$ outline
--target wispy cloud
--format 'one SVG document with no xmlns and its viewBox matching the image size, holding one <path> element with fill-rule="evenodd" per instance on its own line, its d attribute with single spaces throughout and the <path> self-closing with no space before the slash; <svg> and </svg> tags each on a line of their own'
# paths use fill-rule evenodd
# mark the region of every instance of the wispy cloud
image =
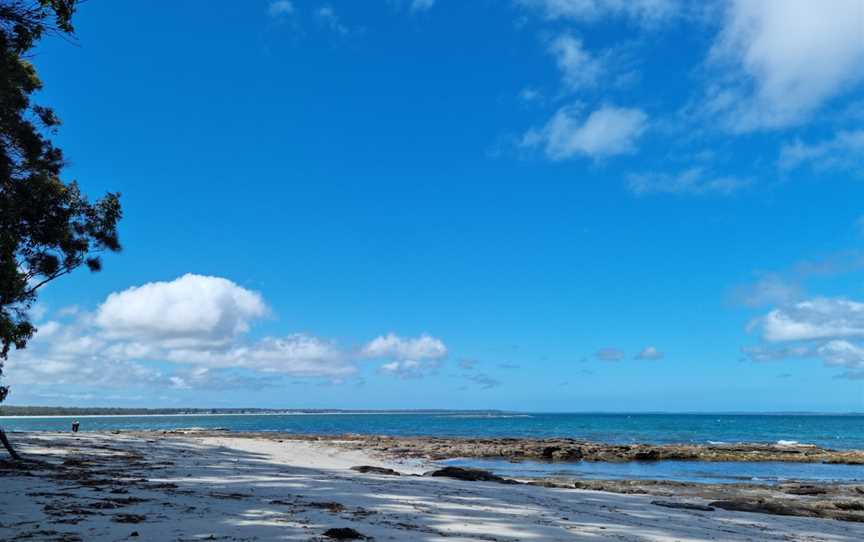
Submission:
<svg viewBox="0 0 864 542">
<path fill-rule="evenodd" d="M 680 12 L 680 3 L 676 0 L 516 0 L 517 3 L 527 8 L 540 11 L 545 17 L 552 19 L 570 19 L 583 22 L 596 20 L 605 17 L 626 17 L 643 24 L 650 25 L 672 17 Z"/>
<path fill-rule="evenodd" d="M 672 174 L 660 172 L 636 173 L 631 174 L 627 177 L 629 190 L 637 195 L 658 194 L 699 195 L 730 195 L 746 187 L 751 184 L 750 180 L 732 176 L 716 176 L 710 174 L 700 167 L 696 167 Z"/>
<path fill-rule="evenodd" d="M 578 90 L 583 88 L 595 86 L 605 69 L 603 62 L 584 48 L 581 39 L 569 34 L 564 34 L 551 41 L 548 48 L 549 52 L 555 57 L 557 65 L 562 74 L 563 81 L 569 90 Z"/>
<path fill-rule="evenodd" d="M 654 346 L 646 346 L 633 358 L 639 360 L 659 360 L 664 358 L 664 353 L 660 351 Z"/>
<path fill-rule="evenodd" d="M 522 139 L 522 146 L 528 148 L 541 147 L 546 156 L 554 162 L 582 156 L 596 159 L 635 152 L 637 141 L 647 128 L 648 118 L 645 113 L 637 109 L 604 106 L 585 115 L 581 106 L 573 105 L 560 108 L 542 128 L 529 130 Z"/>
<path fill-rule="evenodd" d="M 316 15 L 326 26 L 334 32 L 341 35 L 346 35 L 350 33 L 349 29 L 341 20 L 332 6 L 328 5 L 324 5 L 317 10 Z"/>
<path fill-rule="evenodd" d="M 611 347 L 607 347 L 599 350 L 595 352 L 595 356 L 598 360 L 612 362 L 620 361 L 624 359 L 625 353 L 621 350 L 617 348 Z"/>
<path fill-rule="evenodd" d="M 272 18 L 279 18 L 295 14 L 295 9 L 293 3 L 288 0 L 273 0 L 268 5 L 267 13 Z"/>
<path fill-rule="evenodd" d="M 781 147 L 778 163 L 779 167 L 785 170 L 789 170 L 809 165 L 815 170 L 820 171 L 832 169 L 842 169 L 860 172 L 860 167 L 864 160 L 864 130 L 840 131 L 832 138 L 815 143 L 808 144 L 798 139 Z"/>
</svg>

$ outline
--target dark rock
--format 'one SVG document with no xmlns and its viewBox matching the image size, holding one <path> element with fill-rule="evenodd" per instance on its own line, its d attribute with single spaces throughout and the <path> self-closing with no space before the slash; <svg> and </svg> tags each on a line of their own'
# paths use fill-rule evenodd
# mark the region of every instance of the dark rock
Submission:
<svg viewBox="0 0 864 542">
<path fill-rule="evenodd" d="M 784 492 L 788 494 L 805 496 L 820 495 L 827 493 L 827 489 L 818 486 L 808 485 L 800 485 L 787 488 L 784 488 Z"/>
<path fill-rule="evenodd" d="M 146 520 L 146 516 L 134 514 L 117 514 L 112 517 L 112 521 L 119 523 L 140 523 Z"/>
<path fill-rule="evenodd" d="M 330 528 L 322 534 L 326 537 L 337 540 L 366 540 L 370 538 L 351 528 Z"/>
<path fill-rule="evenodd" d="M 709 503 L 709 506 L 731 511 L 736 511 L 768 514 L 790 516 L 816 516 L 813 512 L 807 509 L 791 505 L 777 501 L 760 499 L 758 500 L 730 500 L 716 501 Z"/>
<path fill-rule="evenodd" d="M 657 506 L 669 508 L 703 511 L 713 511 L 716 509 L 710 506 L 709 506 L 692 503 L 686 503 L 669 501 L 655 500 L 650 503 Z"/>
<path fill-rule="evenodd" d="M 138 531 L 134 531 L 128 536 L 131 537 L 139 537 L 140 535 Z"/>
<path fill-rule="evenodd" d="M 642 450 L 638 451 L 633 455 L 633 459 L 640 461 L 656 461 L 661 459 L 660 452 L 655 449 L 651 449 L 647 450 Z"/>
<path fill-rule="evenodd" d="M 541 458 L 552 460 L 556 452 L 560 451 L 560 447 L 554 446 L 547 446 L 549 447 L 544 447 L 541 453 Z"/>
<path fill-rule="evenodd" d="M 517 484 L 518 482 L 500 477 L 488 471 L 477 469 L 448 466 L 442 469 L 437 470 L 427 474 L 434 477 L 444 477 L 467 481 L 479 481 L 494 482 L 508 484 Z"/>
<path fill-rule="evenodd" d="M 380 467 L 372 466 L 365 466 L 357 466 L 351 467 L 351 471 L 352 470 L 362 473 L 368 473 L 375 474 L 396 476 L 400 476 L 399 472 L 392 469 Z"/>
<path fill-rule="evenodd" d="M 839 502 L 835 502 L 834 505 L 836 508 L 847 511 L 864 511 L 864 502 L 860 501 L 843 501 Z"/>
</svg>

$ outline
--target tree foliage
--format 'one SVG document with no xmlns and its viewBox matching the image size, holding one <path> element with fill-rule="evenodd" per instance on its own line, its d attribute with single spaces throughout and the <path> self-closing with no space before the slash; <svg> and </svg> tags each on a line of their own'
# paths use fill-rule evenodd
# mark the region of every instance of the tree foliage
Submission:
<svg viewBox="0 0 864 542">
<path fill-rule="evenodd" d="M 100 252 L 121 250 L 116 229 L 122 214 L 118 194 L 110 193 L 95 202 L 88 201 L 74 181 L 64 182 L 60 176 L 65 164 L 63 153 L 48 139 L 61 123 L 52 109 L 33 103 L 32 96 L 43 86 L 27 56 L 38 40 L 48 34 L 73 35 L 72 18 L 79 0 L 0 0 L 0 372 L 11 348 L 24 348 L 36 330 L 28 314 L 41 286 L 82 266 L 94 271 L 101 270 Z M 9 390 L 0 386 L 0 403 Z"/>
</svg>

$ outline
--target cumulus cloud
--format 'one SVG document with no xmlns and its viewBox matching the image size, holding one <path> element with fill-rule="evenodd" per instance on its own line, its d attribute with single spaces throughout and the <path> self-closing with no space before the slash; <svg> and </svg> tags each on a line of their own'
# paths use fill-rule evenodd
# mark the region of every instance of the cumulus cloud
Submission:
<svg viewBox="0 0 864 542">
<path fill-rule="evenodd" d="M 725 70 L 725 79 L 710 88 L 705 109 L 719 115 L 728 129 L 738 132 L 788 127 L 804 122 L 827 101 L 855 87 L 864 78 L 864 40 L 862 36 L 862 4 L 860 0 L 838 0 L 831 2 L 830 7 L 808 0 L 735 0 L 728 3 L 720 32 L 710 54 L 710 61 Z"/>
<path fill-rule="evenodd" d="M 800 358 L 820 359 L 826 366 L 847 369 L 840 378 L 854 378 L 864 370 L 864 346 L 861 342 L 864 337 L 864 303 L 841 298 L 818 298 L 795 303 L 783 308 L 777 308 L 750 323 L 749 329 L 761 331 L 762 338 L 767 344 L 744 348 L 744 353 L 752 360 L 761 362 Z"/>
<path fill-rule="evenodd" d="M 602 361 L 611 361 L 609 362 L 621 361 L 625 357 L 625 353 L 621 349 L 610 347 L 599 349 L 595 354 L 596 358 Z"/>
<path fill-rule="evenodd" d="M 584 48 L 581 40 L 569 34 L 564 34 L 554 39 L 549 45 L 549 52 L 555 57 L 557 65 L 561 72 L 565 85 L 571 90 L 595 86 L 604 69 L 603 63 Z"/>
<path fill-rule="evenodd" d="M 109 337 L 143 341 L 151 341 L 169 345 L 194 347 L 225 344 L 238 335 L 247 332 L 251 322 L 267 314 L 267 308 L 260 294 L 241 287 L 227 279 L 209 276 L 188 274 L 169 282 L 153 282 L 111 294 L 97 310 L 95 321 Z"/>
<path fill-rule="evenodd" d="M 820 142 L 808 144 L 801 141 L 800 139 L 782 146 L 778 163 L 781 169 L 791 170 L 808 164 L 818 171 L 833 169 L 858 169 L 864 161 L 864 130 L 857 130 L 853 131 L 842 131 L 834 135 L 834 137 Z"/>
<path fill-rule="evenodd" d="M 517 3 L 528 8 L 538 10 L 550 19 L 570 19 L 582 21 L 589 21 L 608 16 L 624 16 L 643 23 L 653 23 L 676 15 L 680 9 L 678 0 L 517 0 Z"/>
<path fill-rule="evenodd" d="M 391 333 L 370 341 L 361 353 L 344 350 L 335 343 L 312 335 L 299 333 L 251 340 L 246 335 L 254 321 L 267 314 L 268 309 L 261 295 L 241 287 L 228 279 L 189 274 L 172 281 L 150 283 L 110 294 L 95 312 L 65 311 L 42 323 L 27 349 L 12 352 L 6 368 L 10 384 L 62 386 L 68 384 L 91 388 L 160 387 L 174 389 L 205 388 L 209 389 L 256 388 L 268 383 L 278 383 L 281 376 L 318 378 L 339 381 L 357 375 L 359 357 L 377 357 L 397 364 L 383 369 L 405 375 L 427 371 L 448 354 L 443 342 L 427 335 L 414 338 L 403 338 Z"/>
<path fill-rule="evenodd" d="M 654 346 L 647 346 L 636 355 L 634 359 L 643 360 L 659 360 L 664 357 L 664 353 L 660 351 Z"/>
<path fill-rule="evenodd" d="M 448 352 L 444 343 L 440 340 L 425 334 L 415 338 L 402 338 L 393 333 L 375 338 L 364 346 L 360 352 L 363 357 L 373 359 L 390 360 L 379 367 L 379 372 L 404 378 L 418 378 L 435 369 L 440 365 L 440 361 L 447 356 Z"/>
<path fill-rule="evenodd" d="M 817 298 L 796 303 L 787 307 L 774 309 L 766 315 L 751 322 L 749 329 L 761 329 L 762 337 L 768 342 L 803 341 L 821 339 L 859 337 L 864 337 L 864 303 L 838 298 Z"/>
<path fill-rule="evenodd" d="M 701 195 L 715 194 L 720 195 L 730 195 L 750 184 L 749 180 L 731 176 L 715 176 L 709 174 L 701 168 L 695 167 L 673 174 L 655 172 L 632 174 L 627 177 L 629 190 L 636 195 L 658 194 Z"/>
<path fill-rule="evenodd" d="M 581 106 L 564 106 L 557 111 L 543 128 L 530 130 L 523 138 L 522 147 L 541 147 L 548 158 L 557 161 L 583 156 L 595 158 L 601 158 L 635 152 L 636 142 L 647 128 L 648 118 L 642 110 L 609 106 L 603 106 L 584 117 Z"/>
<path fill-rule="evenodd" d="M 375 338 L 363 347 L 362 354 L 369 358 L 392 358 L 398 360 L 417 360 L 440 359 L 447 355 L 447 349 L 442 341 L 426 334 L 416 338 L 402 338 L 393 333 Z"/>
</svg>

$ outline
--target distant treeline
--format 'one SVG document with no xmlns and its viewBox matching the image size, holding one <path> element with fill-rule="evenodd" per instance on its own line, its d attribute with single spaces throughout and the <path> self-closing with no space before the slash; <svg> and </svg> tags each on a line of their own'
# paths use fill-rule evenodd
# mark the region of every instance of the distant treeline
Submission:
<svg viewBox="0 0 864 542">
<path fill-rule="evenodd" d="M 11 406 L 5 405 L 0 407 L 0 416 L 75 416 L 98 415 L 137 415 L 224 414 L 317 414 L 340 413 L 348 414 L 371 413 L 440 413 L 457 414 L 461 413 L 482 414 L 500 414 L 501 411 L 486 410 L 480 411 L 432 410 L 351 410 L 329 409 L 276 409 L 254 408 L 217 408 L 213 409 L 191 408 L 126 408 L 104 407 L 65 407 L 43 406 Z"/>
</svg>

